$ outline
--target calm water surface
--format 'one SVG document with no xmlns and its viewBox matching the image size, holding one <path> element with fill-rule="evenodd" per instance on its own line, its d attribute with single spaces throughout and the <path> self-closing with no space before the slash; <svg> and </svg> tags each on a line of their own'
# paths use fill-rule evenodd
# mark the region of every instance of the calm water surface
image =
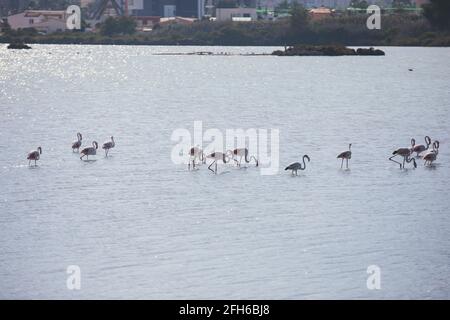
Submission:
<svg viewBox="0 0 450 320">
<path fill-rule="evenodd" d="M 222 48 L 90 46 L 55 46 L 35 45 L 31 51 L 8 51 L 2 44 L 0 56 L 0 298 L 250 298 L 310 299 L 317 298 L 450 298 L 450 201 L 448 196 L 450 173 L 450 48 L 385 48 L 386 57 L 278 57 L 153 55 L 157 53 L 203 51 L 244 53 L 271 52 L 274 48 Z M 306 153 L 312 158 L 308 169 L 295 178 L 281 169 L 277 175 L 262 176 L 259 170 L 220 166 L 218 176 L 203 168 L 189 173 L 186 166 L 173 164 L 170 157 L 174 142 L 170 141 L 173 130 L 182 127 L 192 131 L 195 120 L 202 120 L 204 128 L 275 128 L 280 130 L 280 162 L 283 167 Z M 441 141 L 440 155 L 433 168 L 425 168 L 420 160 L 417 169 L 401 170 L 387 159 L 395 148 L 408 146 L 411 136 L 421 143 L 425 134 Z M 89 162 L 80 161 L 69 147 L 78 130 L 83 133 L 85 146 L 95 139 L 101 143 L 113 134 L 117 145 L 108 159 L 101 152 Z M 66 289 L 67 265 L 78 265 L 81 269 L 81 291 Z M 381 290 L 366 289 L 367 268 L 370 264 L 381 267 Z M 341 171 L 336 155 L 353 142 L 351 170 Z M 44 150 L 38 167 L 29 169 L 25 154 L 40 145 Z"/>
</svg>

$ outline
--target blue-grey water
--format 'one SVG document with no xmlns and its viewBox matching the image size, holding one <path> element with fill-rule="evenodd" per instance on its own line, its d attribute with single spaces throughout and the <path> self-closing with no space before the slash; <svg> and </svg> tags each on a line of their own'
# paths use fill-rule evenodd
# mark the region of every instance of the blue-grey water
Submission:
<svg viewBox="0 0 450 320">
<path fill-rule="evenodd" d="M 228 48 L 34 45 L 30 51 L 7 50 L 0 45 L 0 298 L 162 298 L 248 299 L 377 298 L 450 298 L 450 202 L 448 193 L 450 174 L 450 48 L 385 48 L 385 57 L 300 57 L 153 55 L 157 53 L 204 51 L 243 53 L 271 52 L 274 48 Z M 193 172 L 172 162 L 172 132 L 179 127 L 193 131 L 194 121 L 203 121 L 203 129 L 272 128 L 280 131 L 280 171 L 275 175 L 261 175 L 259 169 L 219 165 L 219 175 L 214 175 L 204 166 Z M 413 136 L 421 144 L 425 135 L 440 141 L 440 153 L 433 167 L 426 169 L 418 158 L 418 168 L 403 170 L 387 159 L 395 148 L 408 147 Z M 87 163 L 69 148 L 79 130 L 85 147 L 94 139 L 101 144 L 113 134 L 117 144 L 107 159 L 101 151 Z M 307 169 L 294 178 L 282 168 L 308 153 L 311 159 Z M 78 265 L 81 270 L 81 290 L 69 290 L 66 285 L 68 265 Z M 370 264 L 380 267 L 380 290 L 368 290 L 366 283 Z M 341 170 L 336 155 L 347 148 L 353 142 L 350 170 Z M 43 153 L 37 167 L 28 167 L 27 152 L 42 145 Z"/>
</svg>

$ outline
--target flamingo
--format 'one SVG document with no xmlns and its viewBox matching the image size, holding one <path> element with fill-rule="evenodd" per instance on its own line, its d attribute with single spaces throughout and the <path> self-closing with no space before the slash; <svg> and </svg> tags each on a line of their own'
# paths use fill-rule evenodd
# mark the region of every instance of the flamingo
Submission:
<svg viewBox="0 0 450 320">
<path fill-rule="evenodd" d="M 206 158 L 213 159 L 215 160 L 208 166 L 208 169 L 212 171 L 213 173 L 217 174 L 217 161 L 221 161 L 225 164 L 229 162 L 229 159 L 227 154 L 220 152 L 214 152 L 206 156 Z M 215 165 L 215 170 L 212 170 L 211 167 L 214 163 Z M 228 157 L 228 161 L 227 159 Z"/>
<path fill-rule="evenodd" d="M 438 155 L 439 151 L 440 144 L 438 140 L 435 140 L 433 143 L 433 147 L 431 151 L 428 152 L 437 153 Z"/>
<path fill-rule="evenodd" d="M 78 132 L 77 135 L 77 140 L 75 141 L 73 141 L 72 146 L 72 152 L 73 150 L 73 153 L 76 148 L 78 153 L 79 151 L 80 146 L 81 148 L 82 141 L 82 137 L 81 133 Z"/>
<path fill-rule="evenodd" d="M 82 157 L 81 155 L 80 160 L 82 160 L 84 156 L 86 156 L 88 160 L 88 156 L 91 155 L 96 155 L 96 154 L 98 147 L 98 143 L 95 141 L 92 142 L 92 147 L 87 147 L 81 150 Z"/>
<path fill-rule="evenodd" d="M 228 153 L 230 153 L 232 154 L 231 158 L 235 161 L 239 168 L 241 166 L 241 162 L 243 158 L 246 163 L 251 163 L 249 162 L 253 159 L 255 162 L 255 166 L 258 167 L 259 163 L 259 162 L 255 156 L 250 156 L 249 158 L 249 150 L 246 148 L 239 148 L 232 150 L 228 150 L 227 154 Z M 236 157 L 240 156 L 239 161 L 234 157 Z"/>
<path fill-rule="evenodd" d="M 426 156 L 427 154 L 432 153 L 436 153 L 436 152 L 438 153 L 439 148 L 440 144 L 438 140 L 435 140 L 432 145 L 432 150 L 426 150 L 420 154 L 422 158 Z"/>
<path fill-rule="evenodd" d="M 111 136 L 111 141 L 107 141 L 102 145 L 102 149 L 106 150 L 105 151 L 106 157 L 108 157 L 108 154 L 109 150 L 115 147 L 115 143 L 114 138 L 115 137 Z"/>
<path fill-rule="evenodd" d="M 423 156 L 423 160 L 425 160 L 424 164 L 425 166 L 427 165 L 431 166 L 434 161 L 436 161 L 437 157 L 439 153 L 439 141 L 435 141 L 433 144 L 433 150 L 428 152 Z"/>
<path fill-rule="evenodd" d="M 416 142 L 414 138 L 411 139 L 411 144 L 412 148 L 411 148 L 413 152 L 416 152 L 416 156 L 419 157 L 419 154 L 424 152 L 429 149 L 429 147 L 431 144 L 431 139 L 429 136 L 425 136 L 425 140 L 426 146 L 424 145 L 416 145 Z"/>
<path fill-rule="evenodd" d="M 299 175 L 297 173 L 298 170 L 305 170 L 306 168 L 305 158 L 306 159 L 310 162 L 310 159 L 308 155 L 304 155 L 302 159 L 303 163 L 303 167 L 301 163 L 297 162 L 292 164 L 285 168 L 285 170 L 292 170 L 292 175 L 293 175 L 295 171 L 295 175 Z"/>
<path fill-rule="evenodd" d="M 36 166 L 37 159 L 38 160 L 40 160 L 40 156 L 42 153 L 42 148 L 39 146 L 37 149 L 37 150 L 30 151 L 27 156 L 27 158 L 29 161 L 29 165 L 30 165 L 32 160 L 34 160 Z"/>
<path fill-rule="evenodd" d="M 202 149 L 197 146 L 195 147 L 190 148 L 189 153 L 189 157 L 188 170 L 190 170 L 191 161 L 192 161 L 193 169 L 195 169 L 195 162 L 197 158 L 202 162 L 200 163 L 205 163 L 206 159 Z"/>
<path fill-rule="evenodd" d="M 411 156 L 413 152 L 412 149 L 408 148 L 402 148 L 398 149 L 393 152 L 393 156 L 390 157 L 389 160 L 394 162 L 400 165 L 400 169 L 405 168 L 405 163 L 408 163 L 413 162 L 414 168 L 417 168 L 417 165 L 415 159 L 410 157 Z M 392 159 L 397 156 L 399 156 L 403 157 L 403 163 L 398 162 Z"/>
<path fill-rule="evenodd" d="M 341 170 L 343 166 L 344 158 L 346 161 L 346 167 L 348 170 L 348 163 L 351 158 L 352 154 L 351 149 L 352 144 L 350 142 L 349 146 L 349 150 L 347 151 L 345 151 L 339 154 L 337 157 L 339 160 L 339 158 L 342 159 L 341 166 Z"/>
</svg>

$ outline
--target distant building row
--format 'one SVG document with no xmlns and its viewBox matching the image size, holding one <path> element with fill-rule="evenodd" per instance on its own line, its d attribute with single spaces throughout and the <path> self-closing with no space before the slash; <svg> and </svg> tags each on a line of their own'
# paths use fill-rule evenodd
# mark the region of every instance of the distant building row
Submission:
<svg viewBox="0 0 450 320">
<path fill-rule="evenodd" d="M 206 0 L 128 0 L 128 13 L 136 19 L 138 25 L 138 29 L 144 31 L 150 31 L 155 24 L 161 24 L 175 22 L 183 24 L 188 24 L 193 22 L 197 19 L 205 16 L 205 11 L 208 7 Z M 8 22 L 12 29 L 20 29 L 33 28 L 41 32 L 50 33 L 66 30 L 67 15 L 65 11 L 31 10 L 26 11 L 13 15 L 7 17 Z M 239 7 L 237 8 L 216 8 L 214 19 L 218 21 L 225 21 L 229 20 L 238 21 L 250 21 L 258 19 L 257 10 L 255 7 Z M 350 2 L 346 0 L 297 0 L 301 3 L 316 4 L 322 3 L 330 6 L 315 8 L 309 10 L 313 20 L 322 19 L 332 14 L 332 4 L 336 5 Z M 81 0 L 82 6 L 88 6 L 96 0 Z M 371 3 L 390 2 L 387 0 L 366 0 Z M 422 4 L 427 1 L 416 0 L 416 4 Z"/>
</svg>

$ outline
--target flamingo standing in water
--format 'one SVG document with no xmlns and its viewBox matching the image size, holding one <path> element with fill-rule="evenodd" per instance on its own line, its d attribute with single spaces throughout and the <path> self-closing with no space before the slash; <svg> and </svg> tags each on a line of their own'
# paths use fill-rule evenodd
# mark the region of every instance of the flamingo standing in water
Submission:
<svg viewBox="0 0 450 320">
<path fill-rule="evenodd" d="M 75 141 L 73 141 L 72 146 L 72 152 L 73 150 L 73 153 L 76 148 L 78 153 L 79 151 L 80 146 L 81 148 L 82 141 L 82 137 L 81 133 L 78 132 L 77 135 L 77 140 Z"/>
<path fill-rule="evenodd" d="M 351 149 L 352 144 L 350 142 L 349 146 L 349 150 L 347 151 L 345 151 L 339 154 L 337 157 L 339 160 L 339 158 L 342 159 L 341 166 L 341 170 L 343 166 L 344 158 L 346 161 L 346 167 L 348 170 L 348 163 L 351 158 L 352 154 Z"/>
<path fill-rule="evenodd" d="M 225 153 L 219 152 L 214 152 L 206 156 L 206 158 L 213 159 L 215 160 L 208 166 L 208 169 L 212 171 L 213 173 L 217 174 L 217 161 L 221 161 L 225 164 L 229 162 L 229 158 L 228 157 Z M 212 170 L 211 167 L 214 163 L 215 165 L 215 170 Z"/>
<path fill-rule="evenodd" d="M 80 160 L 82 160 L 84 156 L 86 156 L 88 160 L 88 156 L 91 155 L 96 155 L 96 154 L 98 147 L 98 143 L 95 141 L 92 142 L 92 147 L 87 147 L 81 150 L 82 157 L 81 155 Z"/>
<path fill-rule="evenodd" d="M 411 147 L 412 152 L 416 152 L 416 156 L 419 157 L 419 154 L 424 152 L 429 149 L 429 147 L 431 144 L 431 139 L 429 136 L 425 136 L 425 140 L 426 146 L 424 145 L 416 145 L 416 142 L 414 138 L 411 139 L 411 143 L 412 149 Z"/>
<path fill-rule="evenodd" d="M 255 166 L 258 167 L 259 163 L 258 159 L 254 156 L 250 156 L 249 158 L 249 150 L 246 148 L 239 148 L 232 150 L 228 150 L 227 154 L 228 153 L 231 153 L 231 158 L 235 161 L 239 168 L 241 165 L 242 160 L 244 157 L 244 161 L 248 164 L 253 159 L 255 163 Z M 239 161 L 235 158 L 239 157 Z"/>
<path fill-rule="evenodd" d="M 405 168 L 405 163 L 408 163 L 413 162 L 414 168 L 417 168 L 417 166 L 416 162 L 414 158 L 411 158 L 411 156 L 413 152 L 411 148 L 402 148 L 398 149 L 393 152 L 393 156 L 390 157 L 389 160 L 394 162 L 400 165 L 400 169 Z M 403 163 L 393 160 L 394 156 L 395 158 L 396 156 L 400 156 L 403 157 Z"/>
<path fill-rule="evenodd" d="M 428 152 L 423 156 L 423 160 L 425 160 L 424 164 L 425 166 L 427 165 L 431 166 L 434 161 L 436 161 L 437 157 L 439 153 L 439 141 L 435 141 L 433 144 L 433 150 Z"/>
<path fill-rule="evenodd" d="M 303 163 L 303 167 L 301 163 L 297 162 L 292 164 L 285 168 L 285 170 L 292 170 L 292 175 L 293 175 L 295 171 L 295 175 L 299 175 L 297 173 L 298 170 L 305 170 L 306 168 L 305 158 L 306 159 L 310 162 L 310 159 L 308 155 L 304 155 L 302 159 Z"/>
<path fill-rule="evenodd" d="M 37 163 L 37 160 L 40 160 L 40 156 L 42 153 L 42 148 L 39 146 L 37 149 L 37 150 L 30 151 L 27 156 L 27 158 L 29 161 L 29 165 L 30 165 L 32 160 L 34 160 L 35 164 L 36 167 Z"/>
<path fill-rule="evenodd" d="M 195 162 L 198 158 L 201 162 L 201 163 L 205 163 L 206 159 L 202 149 L 197 146 L 195 147 L 190 148 L 189 153 L 189 159 L 188 166 L 188 170 L 190 170 L 190 167 L 192 161 L 193 169 L 195 169 Z"/>
<path fill-rule="evenodd" d="M 106 158 L 107 156 L 108 158 L 108 154 L 109 150 L 115 147 L 115 143 L 114 138 L 115 137 L 111 136 L 111 141 L 107 141 L 102 145 L 102 149 L 106 150 L 105 151 Z"/>
</svg>

